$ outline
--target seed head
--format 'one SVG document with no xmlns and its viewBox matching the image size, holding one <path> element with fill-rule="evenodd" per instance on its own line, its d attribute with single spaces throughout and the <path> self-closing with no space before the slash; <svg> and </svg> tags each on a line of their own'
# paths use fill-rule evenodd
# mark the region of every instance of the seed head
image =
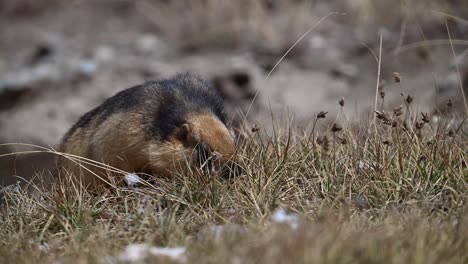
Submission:
<svg viewBox="0 0 468 264">
<path fill-rule="evenodd" d="M 343 137 L 341 140 L 341 144 L 346 145 L 348 143 L 347 139 Z"/>
<path fill-rule="evenodd" d="M 409 95 L 408 95 L 405 100 L 407 103 L 407 104 L 411 104 L 413 101 L 413 97 L 412 97 Z"/>
<path fill-rule="evenodd" d="M 447 103 L 447 106 L 450 108 L 454 107 L 453 106 L 453 104 L 451 100 L 449 99 Z"/>
<path fill-rule="evenodd" d="M 388 139 L 384 139 L 382 142 L 383 144 L 388 146 L 392 144 L 392 142 Z"/>
<path fill-rule="evenodd" d="M 381 99 L 384 99 L 385 97 L 385 92 L 386 91 L 382 90 L 381 89 L 380 94 Z"/>
<path fill-rule="evenodd" d="M 320 118 L 318 119 L 322 118 L 326 118 L 326 113 L 327 115 L 328 111 L 321 111 L 317 114 L 317 118 Z"/>
<path fill-rule="evenodd" d="M 339 101 L 339 104 L 342 108 L 344 105 L 344 98 L 341 98 Z"/>
<path fill-rule="evenodd" d="M 454 137 L 455 136 L 455 132 L 453 130 L 449 130 L 447 133 L 448 136 L 450 137 Z"/>
<path fill-rule="evenodd" d="M 334 123 L 331 129 L 331 131 L 335 133 L 336 132 L 338 132 L 342 130 L 342 127 L 341 127 L 335 123 Z"/>
<path fill-rule="evenodd" d="M 322 136 L 318 136 L 317 139 L 318 140 L 316 140 L 318 145 L 322 145 L 324 141 L 324 138 Z"/>
<path fill-rule="evenodd" d="M 425 123 L 423 122 L 416 122 L 415 126 L 417 127 L 415 128 L 419 130 L 422 129 Z"/>
<path fill-rule="evenodd" d="M 259 125 L 255 123 L 255 125 L 254 123 L 251 129 L 252 133 L 256 133 L 256 132 L 260 131 L 260 129 Z"/>
<path fill-rule="evenodd" d="M 426 113 L 421 112 L 422 117 L 422 121 L 425 123 L 429 123 L 430 121 L 429 115 L 430 114 Z"/>
<path fill-rule="evenodd" d="M 393 76 L 394 80 L 396 83 L 400 83 L 401 82 L 401 78 L 399 73 L 397 72 L 393 72 Z"/>
<path fill-rule="evenodd" d="M 383 120 L 385 117 L 385 112 L 381 112 L 376 110 L 374 111 L 376 114 L 377 119 L 379 119 Z"/>
<path fill-rule="evenodd" d="M 390 117 L 386 112 L 382 112 L 375 110 L 376 116 L 376 118 L 381 120 L 385 123 L 390 123 L 392 119 Z"/>
<path fill-rule="evenodd" d="M 400 105 L 400 106 L 396 108 L 393 110 L 395 115 L 395 116 L 399 116 L 403 114 L 402 108 L 403 110 L 403 105 Z"/>
</svg>

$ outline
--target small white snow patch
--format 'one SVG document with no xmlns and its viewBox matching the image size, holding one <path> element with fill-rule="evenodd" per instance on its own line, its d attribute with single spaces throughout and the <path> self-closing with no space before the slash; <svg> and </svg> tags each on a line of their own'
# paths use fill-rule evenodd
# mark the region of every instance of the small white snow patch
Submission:
<svg viewBox="0 0 468 264">
<path fill-rule="evenodd" d="M 124 178 L 124 180 L 127 186 L 131 187 L 135 187 L 140 184 L 142 183 L 142 182 L 139 176 L 133 173 L 128 173 Z"/>
<path fill-rule="evenodd" d="M 139 262 L 150 256 L 157 257 L 159 256 L 163 257 L 167 257 L 175 261 L 186 262 L 185 253 L 186 249 L 183 247 L 167 248 L 169 247 L 153 247 L 147 244 L 131 244 L 126 247 L 122 253 L 118 256 L 118 260 L 124 262 Z"/>
<path fill-rule="evenodd" d="M 272 215 L 272 221 L 275 223 L 285 224 L 289 225 L 292 229 L 297 229 L 299 225 L 299 218 L 297 214 L 292 213 L 288 213 L 282 208 L 276 208 Z"/>
</svg>

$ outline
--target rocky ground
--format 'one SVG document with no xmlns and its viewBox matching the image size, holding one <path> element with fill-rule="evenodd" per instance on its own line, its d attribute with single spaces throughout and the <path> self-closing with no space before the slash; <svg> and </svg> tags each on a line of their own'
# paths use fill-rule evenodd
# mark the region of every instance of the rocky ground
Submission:
<svg viewBox="0 0 468 264">
<path fill-rule="evenodd" d="M 203 1 L 131 1 L 127 0 L 77 1 L 62 2 L 57 0 L 36 1 L 21 0 L 0 2 L 0 143 L 23 143 L 55 147 L 69 127 L 84 113 L 118 91 L 151 79 L 163 78 L 185 71 L 194 72 L 213 82 L 225 98 L 233 123 L 238 124 L 242 119 L 240 112 L 245 112 L 250 108 L 248 120 L 269 127 L 271 113 L 277 118 L 292 116 L 297 126 L 307 127 L 312 117 L 322 110 L 330 112 L 331 116 L 339 112 L 338 100 L 344 97 L 346 113 L 350 119 L 366 120 L 374 103 L 378 68 L 379 40 L 382 36 L 381 87 L 385 93 L 385 108 L 392 109 L 401 104 L 401 93 L 414 97 L 414 108 L 431 113 L 446 112 L 446 103 L 451 100 L 456 113 L 463 115 L 465 111 L 460 86 L 468 87 L 467 37 L 468 33 L 467 9 L 461 0 L 444 3 L 429 1 L 407 1 L 403 4 L 390 4 L 385 1 L 357 0 L 344 4 L 339 1 L 241 1 L 237 2 Z M 16 181 L 13 174 L 28 178 L 38 169 L 50 169 L 53 163 L 50 156 L 36 154 L 0 157 L 0 183 L 6 185 Z M 272 68 L 303 34 L 313 28 L 271 73 Z M 23 150 L 18 146 L 0 146 L 0 154 Z M 393 72 L 399 72 L 401 83 L 394 83 Z M 454 43 L 452 52 L 447 28 Z"/>
</svg>

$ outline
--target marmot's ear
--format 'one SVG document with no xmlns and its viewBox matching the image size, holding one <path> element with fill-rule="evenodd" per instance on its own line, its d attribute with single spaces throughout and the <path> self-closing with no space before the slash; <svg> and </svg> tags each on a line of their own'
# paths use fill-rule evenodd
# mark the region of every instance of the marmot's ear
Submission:
<svg viewBox="0 0 468 264">
<path fill-rule="evenodd" d="M 175 132 L 176 137 L 181 140 L 183 141 L 187 141 L 188 138 L 191 133 L 191 128 L 189 124 L 188 123 L 184 123 L 178 127 L 177 128 Z"/>
<path fill-rule="evenodd" d="M 189 123 L 186 122 L 177 128 L 177 129 L 176 133 L 178 138 L 184 142 L 188 144 L 193 145 L 197 144 L 199 141 L 199 136 Z"/>
<path fill-rule="evenodd" d="M 180 131 L 184 136 L 188 136 L 191 132 L 191 128 L 189 124 L 187 123 L 183 123 L 180 127 Z"/>
</svg>

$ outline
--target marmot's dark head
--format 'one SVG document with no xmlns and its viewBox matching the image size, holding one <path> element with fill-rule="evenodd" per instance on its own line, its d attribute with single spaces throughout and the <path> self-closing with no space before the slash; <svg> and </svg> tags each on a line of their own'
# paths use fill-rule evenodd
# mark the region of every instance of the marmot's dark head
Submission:
<svg viewBox="0 0 468 264">
<path fill-rule="evenodd" d="M 159 144 L 154 144 L 150 146 L 149 153 L 150 158 L 149 163 L 154 172 L 160 173 L 169 176 L 176 172 L 186 172 L 189 167 L 196 171 L 210 173 L 215 171 L 219 172 L 223 175 L 235 175 L 239 173 L 239 168 L 236 164 L 236 144 L 233 136 L 225 124 L 219 120 L 216 116 L 211 113 L 193 113 L 186 116 L 184 120 L 173 132 L 168 138 Z"/>
</svg>

